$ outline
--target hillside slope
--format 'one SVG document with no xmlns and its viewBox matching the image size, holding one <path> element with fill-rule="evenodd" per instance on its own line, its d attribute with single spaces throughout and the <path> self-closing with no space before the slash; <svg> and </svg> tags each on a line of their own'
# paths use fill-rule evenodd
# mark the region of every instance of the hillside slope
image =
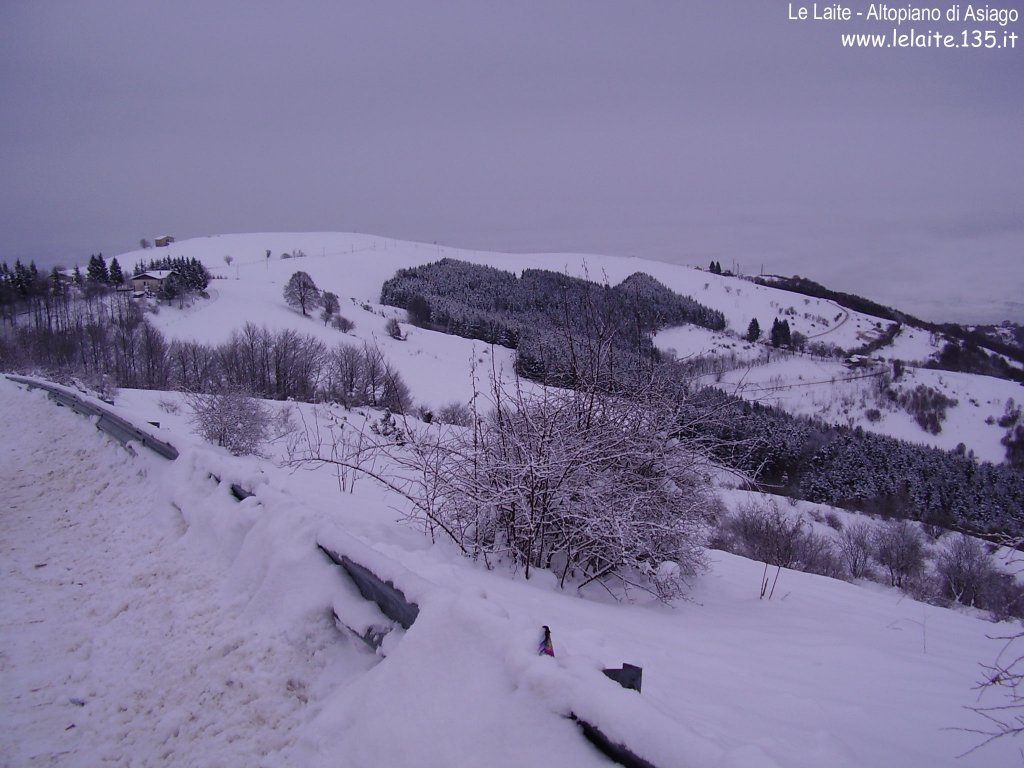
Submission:
<svg viewBox="0 0 1024 768">
<path fill-rule="evenodd" d="M 378 305 L 382 283 L 401 269 L 450 257 L 514 272 L 535 268 L 559 271 L 615 285 L 638 271 L 647 273 L 674 291 L 724 313 L 728 323 L 727 335 L 689 326 L 659 332 L 655 344 L 683 358 L 705 355 L 722 361 L 706 381 L 748 399 L 780 406 L 795 414 L 815 414 L 830 423 L 864 429 L 947 450 L 963 444 L 982 460 L 1001 462 L 1006 454 L 1000 442 L 1006 431 L 996 425 L 1010 399 L 1024 400 L 1018 384 L 984 376 L 915 369 L 903 386 L 927 385 L 956 402 L 948 407 L 947 423 L 939 435 L 925 431 L 906 413 L 890 406 L 885 393 L 873 388 L 881 367 L 872 375 L 846 370 L 840 362 L 785 354 L 741 340 L 751 319 L 757 318 L 765 335 L 774 319 L 783 319 L 813 342 L 854 350 L 888 330 L 891 322 L 848 310 L 828 301 L 682 266 L 639 259 L 581 254 L 513 254 L 481 252 L 346 233 L 256 233 L 198 238 L 175 243 L 171 247 L 130 252 L 117 257 L 126 268 L 148 258 L 170 255 L 200 259 L 218 278 L 210 283 L 210 299 L 198 301 L 187 309 L 163 308 L 153 321 L 169 337 L 218 344 L 247 322 L 311 334 L 327 343 L 375 343 L 411 386 L 414 400 L 435 409 L 449 402 L 466 402 L 473 395 L 467 362 L 474 359 L 486 369 L 512 370 L 512 351 L 487 346 L 405 325 L 408 341 L 389 339 L 384 327 L 389 316 L 405 320 L 405 311 Z M 341 298 L 341 314 L 356 324 L 346 335 L 288 307 L 282 296 L 284 286 L 296 270 L 306 271 L 320 288 L 334 292 Z M 942 343 L 923 330 L 904 326 L 893 344 L 876 353 L 880 357 L 916 363 L 937 352 Z"/>
<path fill-rule="evenodd" d="M 978 738 L 954 729 L 979 725 L 963 707 L 976 703 L 977 666 L 998 653 L 997 626 L 969 615 L 912 602 L 894 592 L 785 571 L 774 601 L 758 600 L 762 564 L 714 552 L 711 570 L 693 583 L 692 599 L 668 607 L 642 600 L 626 605 L 560 591 L 544 572 L 525 582 L 502 569 L 488 571 L 394 520 L 402 501 L 365 480 L 343 495 L 331 470 L 296 473 L 269 460 L 232 458 L 192 436 L 177 393 L 123 391 L 116 410 L 140 423 L 159 416 L 162 434 L 183 452 L 174 464 L 144 452 L 133 458 L 98 433 L 87 420 L 0 379 L 1 480 L 12 491 L 1 544 L 9 554 L 0 585 L 6 595 L 0 614 L 8 640 L 1 663 L 4 683 L 2 752 L 13 766 L 41 758 L 57 764 L 445 765 L 607 765 L 563 715 L 574 710 L 658 766 L 877 766 L 898 768 L 1009 765 L 1018 757 L 1006 740 L 958 759 Z M 382 570 L 420 604 L 421 618 L 379 658 L 329 621 L 359 612 L 359 596 L 315 548 L 326 540 Z M 600 675 L 599 668 L 625 661 L 644 667 L 643 694 L 624 691 Z M 552 626 L 556 658 L 534 655 L 539 626 Z M 227 491 L 228 482 L 244 483 L 256 496 L 238 504 Z"/>
</svg>

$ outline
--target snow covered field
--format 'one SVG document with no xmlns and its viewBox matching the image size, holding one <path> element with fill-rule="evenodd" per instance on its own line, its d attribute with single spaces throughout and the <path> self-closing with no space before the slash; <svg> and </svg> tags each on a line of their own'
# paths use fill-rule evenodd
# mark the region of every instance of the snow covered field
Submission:
<svg viewBox="0 0 1024 768">
<path fill-rule="evenodd" d="M 647 273 L 674 291 L 724 313 L 731 330 L 742 335 L 755 316 L 766 334 L 774 318 L 788 319 L 792 329 L 813 340 L 827 341 L 844 348 L 855 348 L 877 335 L 879 319 L 841 308 L 833 302 L 801 296 L 786 291 L 757 285 L 738 277 L 726 277 L 687 267 L 641 259 L 581 254 L 520 254 L 476 251 L 348 233 L 257 233 L 189 239 L 161 249 L 138 250 L 117 256 L 127 270 L 138 261 L 165 256 L 199 258 L 214 274 L 228 279 L 211 283 L 213 302 L 200 302 L 187 314 L 169 313 L 157 323 L 171 337 L 217 342 L 248 320 L 277 327 L 293 327 L 309 332 L 313 323 L 294 314 L 280 297 L 284 286 L 293 271 L 305 270 L 321 289 L 333 291 L 341 298 L 341 313 L 356 322 L 356 333 L 360 332 L 360 319 L 368 320 L 361 308 L 364 303 L 374 308 L 379 300 L 381 285 L 399 269 L 449 258 L 483 264 L 516 273 L 528 268 L 553 270 L 614 285 L 636 272 Z M 383 335 L 384 318 L 370 323 L 375 334 Z M 304 252 L 304 258 L 280 258 L 295 251 Z M 224 255 L 233 257 L 230 265 L 225 262 Z"/>
<path fill-rule="evenodd" d="M 762 564 L 715 551 L 711 571 L 695 581 L 691 598 L 668 607 L 639 598 L 633 604 L 561 590 L 542 572 L 529 581 L 472 564 L 443 542 L 433 545 L 413 528 L 396 522 L 401 502 L 365 479 L 343 495 L 330 471 L 290 471 L 271 459 L 236 459 L 192 436 L 185 413 L 167 413 L 174 393 L 125 391 L 118 399 L 119 413 L 138 422 L 161 420 L 161 434 L 182 451 L 172 463 L 142 450 L 134 457 L 94 429 L 90 421 L 0 378 L 0 476 L 8 501 L 2 524 L 0 765 L 353 766 L 608 765 L 565 716 L 572 710 L 658 766 L 774 767 L 867 766 L 1004 766 L 1018 761 L 1017 746 L 1005 740 L 958 759 L 978 738 L 955 728 L 981 725 L 964 707 L 978 702 L 972 687 L 1001 644 L 987 637 L 1007 630 L 971 615 L 927 606 L 875 585 L 859 586 L 785 570 L 773 601 L 758 600 Z M 334 625 L 331 613 L 356 618 L 368 609 L 353 587 L 315 547 L 326 542 L 377 569 L 420 604 L 420 617 L 404 635 L 388 639 L 385 659 Z M 644 667 L 643 694 L 622 690 L 598 670 L 627 661 Z M 534 655 L 540 624 L 552 626 L 556 658 Z M 240 482 L 257 493 L 240 504 L 227 491 L 229 482 Z"/>
</svg>

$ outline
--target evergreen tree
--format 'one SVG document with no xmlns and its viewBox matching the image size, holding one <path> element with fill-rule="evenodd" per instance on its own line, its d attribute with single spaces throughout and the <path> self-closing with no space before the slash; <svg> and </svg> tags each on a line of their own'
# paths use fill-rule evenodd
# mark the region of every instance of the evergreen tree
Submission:
<svg viewBox="0 0 1024 768">
<path fill-rule="evenodd" d="M 759 324 L 756 318 L 753 318 L 748 326 L 747 332 L 745 337 L 748 342 L 755 342 L 760 338 L 761 332 Z"/>
<path fill-rule="evenodd" d="M 29 271 L 20 259 L 14 259 L 14 270 L 11 274 L 11 278 L 10 285 L 18 299 L 28 299 L 32 284 L 29 274 Z"/>
<path fill-rule="evenodd" d="M 431 317 L 431 308 L 427 299 L 419 294 L 414 294 L 409 300 L 406 308 L 410 322 L 421 327 L 425 327 L 430 323 Z"/>
<path fill-rule="evenodd" d="M 777 317 L 773 322 L 769 338 L 771 344 L 775 347 L 789 347 L 792 343 L 792 335 L 788 320 L 780 321 Z"/>
<path fill-rule="evenodd" d="M 125 281 L 125 277 L 116 257 L 114 257 L 111 261 L 108 274 L 110 284 L 117 286 L 123 285 Z"/>
<path fill-rule="evenodd" d="M 90 256 L 87 272 L 87 278 L 89 282 L 96 284 L 105 284 L 110 282 L 109 274 L 107 266 L 102 254 L 94 255 Z"/>
<path fill-rule="evenodd" d="M 170 275 L 161 282 L 158 293 L 158 297 L 163 300 L 170 301 L 179 295 L 181 288 L 179 281 L 174 275 Z"/>
</svg>

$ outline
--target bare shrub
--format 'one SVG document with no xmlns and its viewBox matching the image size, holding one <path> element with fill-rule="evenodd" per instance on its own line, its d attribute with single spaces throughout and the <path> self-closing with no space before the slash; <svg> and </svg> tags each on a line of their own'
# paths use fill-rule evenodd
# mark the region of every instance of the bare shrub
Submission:
<svg viewBox="0 0 1024 768">
<path fill-rule="evenodd" d="M 938 556 L 936 564 L 936 573 L 941 578 L 942 588 L 946 596 L 966 606 L 987 608 L 989 603 L 989 594 L 994 586 L 997 572 L 991 556 L 987 551 L 985 545 L 975 538 L 961 534 L 952 540 Z"/>
<path fill-rule="evenodd" d="M 790 567 L 797 561 L 800 550 L 799 540 L 803 534 L 805 525 L 803 521 L 797 517 L 790 517 L 779 510 L 774 499 L 765 503 L 751 502 L 742 505 L 737 515 L 733 517 L 728 525 L 734 535 L 740 554 L 779 567 Z"/>
<path fill-rule="evenodd" d="M 840 534 L 838 540 L 838 548 L 850 576 L 855 579 L 870 577 L 872 574 L 871 563 L 873 548 L 873 526 L 865 521 L 858 521 L 846 527 Z"/>
<path fill-rule="evenodd" d="M 434 416 L 435 420 L 441 423 L 464 427 L 470 427 L 473 423 L 473 414 L 467 404 L 458 402 L 453 402 L 443 406 L 437 410 Z"/>
<path fill-rule="evenodd" d="M 585 584 L 612 580 L 646 589 L 666 600 L 680 594 L 687 578 L 703 568 L 710 492 L 705 451 L 673 437 L 679 405 L 651 390 L 629 399 L 587 392 L 547 389 L 527 395 L 517 384 L 511 391 L 494 382 L 488 415 L 472 410 L 469 430 L 411 422 L 398 425 L 393 418 L 373 423 L 362 434 L 361 462 L 338 451 L 313 451 L 306 460 L 334 463 L 366 473 L 405 496 L 411 505 L 410 518 L 423 524 L 428 533 L 448 535 L 468 557 L 480 558 L 489 566 L 502 560 L 530 576 L 533 569 L 552 569 L 563 583 Z M 386 475 L 374 467 L 392 465 Z"/>
<path fill-rule="evenodd" d="M 236 391 L 224 391 L 210 394 L 192 393 L 185 398 L 193 412 L 192 420 L 201 436 L 208 441 L 227 448 L 233 455 L 249 455 L 258 454 L 269 433 L 271 418 L 267 408 L 260 401 Z"/>
<path fill-rule="evenodd" d="M 997 571 L 988 586 L 987 595 L 987 607 L 995 621 L 1004 621 L 1024 618 L 1024 588 L 1013 575 Z"/>
<path fill-rule="evenodd" d="M 796 568 L 805 572 L 836 578 L 842 578 L 844 574 L 843 562 L 830 538 L 811 531 L 805 531 L 798 541 L 799 548 Z"/>
<path fill-rule="evenodd" d="M 911 415 L 922 429 L 936 435 L 941 432 L 941 424 L 945 420 L 948 408 L 958 405 L 958 401 L 927 385 L 919 384 L 915 389 L 898 393 L 890 392 L 891 396 Z"/>
<path fill-rule="evenodd" d="M 781 512 L 774 499 L 768 502 L 750 502 L 741 506 L 738 514 L 728 520 L 725 525 L 729 533 L 725 540 L 732 545 L 731 551 L 765 563 L 765 569 L 761 579 L 760 598 L 772 598 L 782 567 L 793 567 L 799 561 L 806 533 L 804 521 L 797 517 L 791 517 Z M 768 577 L 768 566 L 776 566 L 774 580 Z"/>
<path fill-rule="evenodd" d="M 386 322 L 385 329 L 390 337 L 396 340 L 403 340 L 406 338 L 401 329 L 399 321 L 395 318 L 391 318 Z"/>
<path fill-rule="evenodd" d="M 983 740 L 970 751 L 977 750 L 995 740 L 1007 737 L 1017 737 L 1024 734 L 1024 632 L 1018 624 L 1014 629 L 994 638 L 1003 641 L 1003 646 L 994 660 L 981 664 L 982 676 L 974 688 L 979 691 L 978 704 L 969 708 L 982 718 L 980 726 L 963 729 L 978 736 Z M 993 616 L 999 620 L 1024 616 L 1024 590 L 1012 574 L 998 572 L 990 586 Z M 1008 563 L 1019 568 L 1019 553 L 1024 540 L 1005 540 Z"/>
<path fill-rule="evenodd" d="M 170 414 L 178 414 L 180 411 L 180 406 L 178 402 L 169 398 L 162 398 L 158 400 L 158 407 L 163 411 Z"/>
<path fill-rule="evenodd" d="M 922 573 L 926 560 L 925 539 L 915 526 L 905 520 L 890 521 L 884 526 L 876 528 L 873 534 L 873 552 L 875 557 L 882 566 L 888 569 L 892 586 L 901 587 L 910 580 Z"/>
<path fill-rule="evenodd" d="M 354 329 L 355 323 L 341 315 L 335 315 L 331 321 L 331 326 L 338 330 L 346 333 Z"/>
</svg>

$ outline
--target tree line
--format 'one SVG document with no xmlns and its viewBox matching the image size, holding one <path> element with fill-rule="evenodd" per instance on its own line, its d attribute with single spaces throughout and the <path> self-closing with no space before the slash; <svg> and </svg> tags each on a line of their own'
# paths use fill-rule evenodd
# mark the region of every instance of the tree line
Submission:
<svg viewBox="0 0 1024 768">
<path fill-rule="evenodd" d="M 614 287 L 552 271 L 532 269 L 524 270 L 521 276 L 495 268 L 447 259 L 435 263 L 401 270 L 382 286 L 381 303 L 406 309 L 411 322 L 453 334 L 515 349 L 517 372 L 524 377 L 554 385 L 574 387 L 586 382 L 610 390 L 626 390 L 647 378 L 661 357 L 653 343 L 653 334 L 661 328 L 688 323 L 723 331 L 726 325 L 724 315 L 687 297 L 678 295 L 648 275 L 638 272 Z"/>
<path fill-rule="evenodd" d="M 118 387 L 206 392 L 228 390 L 268 399 L 331 400 L 350 406 L 369 405 L 401 412 L 412 406 L 409 391 L 399 375 L 374 345 L 341 343 L 332 348 L 312 336 L 285 329 L 275 331 L 249 323 L 220 344 L 212 345 L 190 340 L 167 340 L 145 315 L 139 304 L 124 293 L 86 291 L 73 299 L 67 298 L 51 313 L 50 319 L 13 325 L 0 335 L 0 370 L 42 374 L 61 382 L 77 377 L 102 392 Z"/>
</svg>

